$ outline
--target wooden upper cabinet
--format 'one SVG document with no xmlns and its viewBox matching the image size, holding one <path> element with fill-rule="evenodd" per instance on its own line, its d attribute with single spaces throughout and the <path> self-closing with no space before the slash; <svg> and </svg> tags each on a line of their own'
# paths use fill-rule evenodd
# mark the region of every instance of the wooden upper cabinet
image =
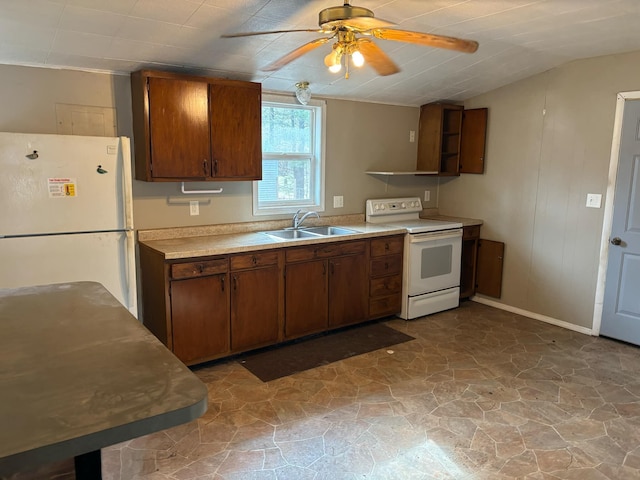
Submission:
<svg viewBox="0 0 640 480">
<path fill-rule="evenodd" d="M 484 160 L 485 140 L 487 121 L 487 108 L 464 110 L 463 106 L 437 103 L 423 105 L 420 110 L 417 168 L 418 171 L 432 172 L 441 176 L 455 176 L 461 173 L 484 173 Z"/>
<path fill-rule="evenodd" d="M 212 78 L 152 71 L 138 71 L 131 74 L 136 179 L 148 181 L 190 181 L 255 180 L 261 178 L 261 85 L 257 83 Z"/>
<path fill-rule="evenodd" d="M 462 115 L 463 107 L 458 105 L 435 104 L 422 105 L 420 113 L 417 168 L 418 171 L 436 172 L 441 175 L 459 175 L 459 157 L 462 122 Z"/>
<path fill-rule="evenodd" d="M 460 173 L 469 173 L 480 174 L 484 173 L 484 163 L 486 136 L 488 113 L 488 108 L 467 109 L 463 111 L 462 129 L 460 151 Z"/>
<path fill-rule="evenodd" d="M 219 81 L 210 85 L 210 116 L 213 171 L 212 175 L 217 180 L 260 180 L 262 173 L 261 165 L 262 161 L 261 128 L 261 88 L 259 84 L 246 82 L 242 84 Z"/>
<path fill-rule="evenodd" d="M 155 178 L 181 178 L 185 177 L 204 178 L 209 175 L 211 161 L 208 113 L 208 84 L 204 82 L 158 78 L 148 78 L 149 104 L 149 137 L 151 165 L 151 176 Z"/>
</svg>

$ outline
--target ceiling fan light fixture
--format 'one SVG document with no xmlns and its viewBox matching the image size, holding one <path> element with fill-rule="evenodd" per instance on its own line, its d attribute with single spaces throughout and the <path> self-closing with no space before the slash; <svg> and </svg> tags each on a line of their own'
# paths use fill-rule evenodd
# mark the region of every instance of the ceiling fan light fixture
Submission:
<svg viewBox="0 0 640 480">
<path fill-rule="evenodd" d="M 356 50 L 351 53 L 351 58 L 352 62 L 355 67 L 361 67 L 364 65 L 365 61 L 364 57 L 360 51 Z"/>
<path fill-rule="evenodd" d="M 300 104 L 307 105 L 311 98 L 311 92 L 309 88 L 309 82 L 305 81 L 295 83 L 296 90 L 295 93 L 296 97 Z"/>
</svg>

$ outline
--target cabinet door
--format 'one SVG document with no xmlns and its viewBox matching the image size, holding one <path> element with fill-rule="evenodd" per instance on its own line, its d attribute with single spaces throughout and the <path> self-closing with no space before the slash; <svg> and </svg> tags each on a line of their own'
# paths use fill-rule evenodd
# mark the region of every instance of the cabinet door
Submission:
<svg viewBox="0 0 640 480">
<path fill-rule="evenodd" d="M 247 85 L 229 84 L 222 82 L 210 84 L 211 107 L 210 107 L 213 177 L 217 179 L 248 180 L 260 180 L 262 176 L 261 111 L 261 92 L 259 84 L 248 83 Z"/>
<path fill-rule="evenodd" d="M 328 297 L 327 282 L 328 276 L 326 260 L 311 261 L 286 265 L 285 276 L 285 338 L 291 338 L 326 330 L 328 323 Z"/>
<path fill-rule="evenodd" d="M 503 264 L 504 250 L 505 244 L 501 242 L 480 239 L 478 243 L 476 282 L 476 292 L 485 295 L 497 298 L 500 298 L 501 294 Z"/>
<path fill-rule="evenodd" d="M 207 82 L 150 77 L 148 81 L 150 154 L 151 172 L 152 178 L 204 178 L 210 174 L 210 153 L 208 103 L 208 86 Z"/>
<path fill-rule="evenodd" d="M 460 173 L 469 173 L 482 174 L 484 171 L 484 163 L 488 108 L 474 109 L 464 110 L 463 114 L 461 144 L 460 151 Z"/>
<path fill-rule="evenodd" d="M 275 343 L 278 339 L 279 319 L 278 313 L 279 299 L 279 267 L 275 265 L 270 267 L 236 272 L 231 272 L 231 345 L 233 351 L 245 350 L 249 348 Z"/>
<path fill-rule="evenodd" d="M 368 311 L 368 282 L 366 266 L 366 258 L 364 254 L 333 258 L 329 260 L 329 327 L 336 327 L 363 322 L 367 319 Z"/>
<path fill-rule="evenodd" d="M 228 277 L 226 273 L 217 275 L 171 281 L 171 312 L 173 343 L 173 353 L 186 364 L 191 364 L 221 356 L 229 352 L 230 341 L 229 326 L 229 298 L 227 284 Z"/>
</svg>

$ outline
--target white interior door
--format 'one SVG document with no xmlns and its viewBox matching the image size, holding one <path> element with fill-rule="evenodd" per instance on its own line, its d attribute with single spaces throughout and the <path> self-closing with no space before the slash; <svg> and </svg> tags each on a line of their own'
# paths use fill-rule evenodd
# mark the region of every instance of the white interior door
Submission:
<svg viewBox="0 0 640 480">
<path fill-rule="evenodd" d="M 627 100 L 625 104 L 623 118 L 618 167 L 616 179 L 614 207 L 611 234 L 609 240 L 608 260 L 600 334 L 635 344 L 640 346 L 640 279 L 640 100 Z"/>
</svg>

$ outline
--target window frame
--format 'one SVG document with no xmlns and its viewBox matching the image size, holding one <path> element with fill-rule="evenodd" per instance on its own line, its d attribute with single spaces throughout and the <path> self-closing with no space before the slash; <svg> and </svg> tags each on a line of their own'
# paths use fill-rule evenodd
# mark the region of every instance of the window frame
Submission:
<svg viewBox="0 0 640 480">
<path fill-rule="evenodd" d="M 252 182 L 252 192 L 253 214 L 255 216 L 292 214 L 301 209 L 313 210 L 322 213 L 325 209 L 325 151 L 326 123 L 326 101 L 313 99 L 309 101 L 307 105 L 300 105 L 293 97 L 275 94 L 262 94 L 262 104 L 273 104 L 281 106 L 293 105 L 297 108 L 308 109 L 312 110 L 313 127 L 312 151 L 310 155 L 305 154 L 295 155 L 285 155 L 290 160 L 305 159 L 311 155 L 312 201 L 293 203 L 289 201 L 280 205 L 259 206 L 258 187 L 259 181 Z M 278 157 L 270 157 L 269 160 L 273 159 Z"/>
</svg>

